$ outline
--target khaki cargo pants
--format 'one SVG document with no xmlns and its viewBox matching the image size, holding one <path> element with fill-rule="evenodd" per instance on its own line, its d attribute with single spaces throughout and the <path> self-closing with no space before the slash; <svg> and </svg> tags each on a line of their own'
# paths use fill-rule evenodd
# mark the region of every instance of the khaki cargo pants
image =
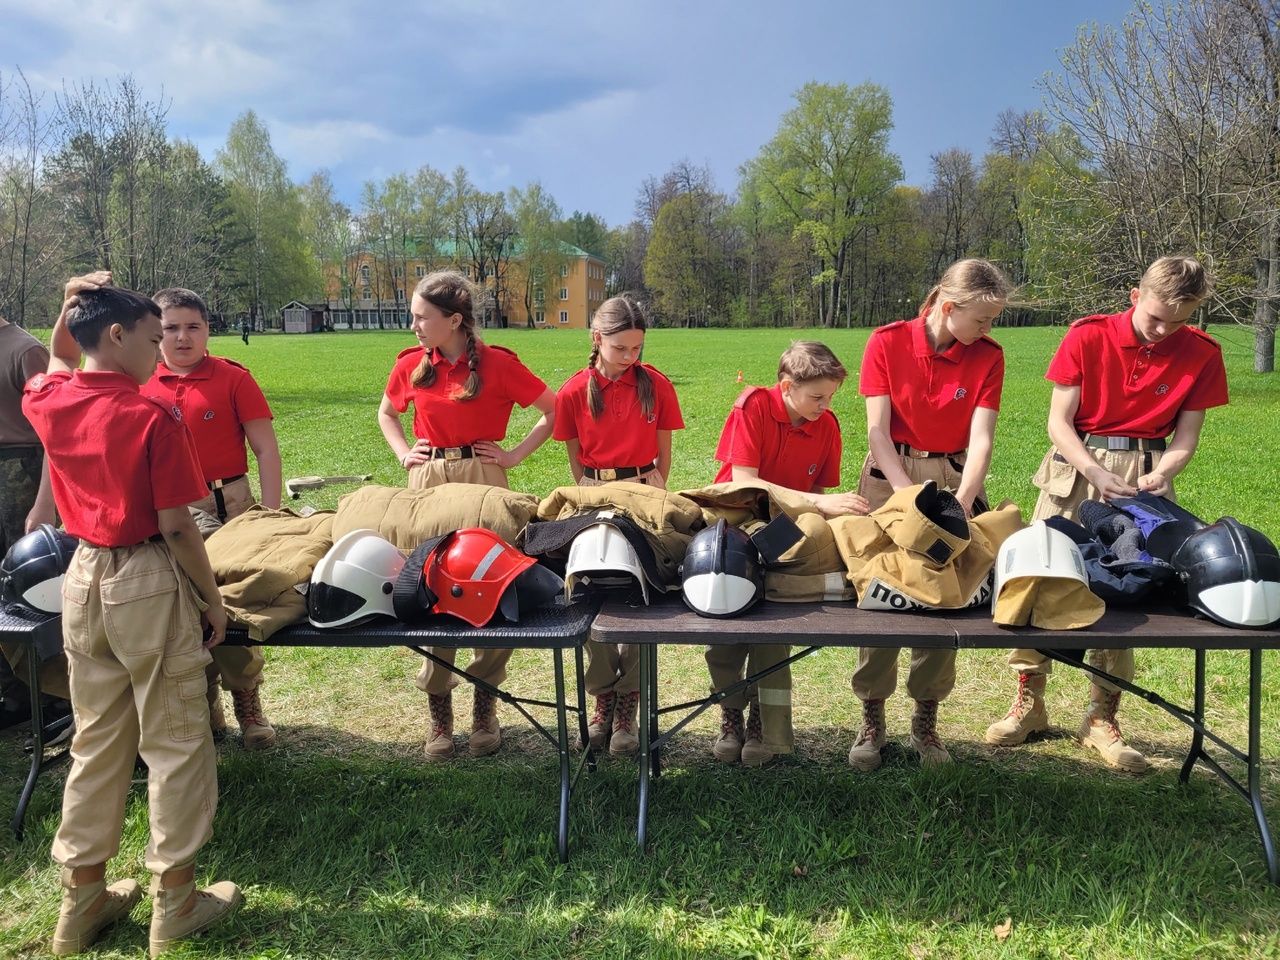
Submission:
<svg viewBox="0 0 1280 960">
<path fill-rule="evenodd" d="M 106 862 L 117 855 L 135 759 L 139 754 L 148 766 L 150 839 L 144 856 L 147 869 L 157 874 L 191 861 L 210 837 L 217 800 L 215 752 L 210 731 L 205 672 L 210 658 L 201 641 L 200 603 L 189 580 L 164 542 L 150 542 L 130 547 L 102 548 L 82 544 L 75 554 L 63 585 L 63 627 L 76 729 L 71 748 L 72 766 L 65 783 L 61 821 L 51 849 L 54 860 L 70 868 Z"/>
<path fill-rule="evenodd" d="M 1077 511 L 1081 501 L 1101 499 L 1099 491 L 1058 453 L 1056 446 L 1051 446 L 1032 481 L 1040 490 L 1032 521 L 1061 516 L 1078 522 Z M 1088 447 L 1089 452 L 1104 469 L 1119 476 L 1131 485 L 1136 485 L 1138 477 L 1150 472 L 1160 461 L 1163 451 L 1123 451 Z M 1122 680 L 1132 681 L 1135 674 L 1134 655 L 1132 649 L 1088 651 L 1088 660 L 1094 666 Z M 1020 673 L 1049 675 L 1054 662 L 1033 649 L 1013 649 L 1009 656 L 1009 667 Z M 1093 677 L 1093 682 L 1113 693 L 1119 690 L 1115 685 Z M 1176 501 L 1176 495 L 1172 490 L 1168 499 Z"/>
<path fill-rule="evenodd" d="M 505 469 L 495 464 L 486 464 L 476 457 L 457 460 L 433 460 L 423 464 L 416 464 L 408 470 L 408 489 L 425 489 L 449 482 L 470 483 L 509 488 Z M 506 666 L 512 654 L 512 649 L 474 649 L 472 659 L 466 669 L 468 673 L 496 687 L 506 680 Z M 424 692 L 434 695 L 442 694 L 458 686 L 462 680 L 456 674 L 425 659 L 416 678 L 416 686 Z M 457 648 L 427 647 L 433 654 L 450 664 L 456 661 Z"/>
<path fill-rule="evenodd" d="M 943 701 L 954 688 L 956 676 L 956 651 L 932 648 L 912 648 L 905 689 L 910 698 L 917 701 Z M 882 647 L 860 647 L 858 661 L 850 683 L 856 696 L 863 701 L 888 699 L 896 689 L 900 648 Z M 948 456 L 925 458 L 899 456 L 899 463 L 914 485 L 933 480 L 940 489 L 954 491 L 959 487 L 966 458 L 962 454 L 955 457 Z M 882 507 L 893 494 L 892 486 L 888 480 L 873 473 L 882 473 L 869 453 L 864 461 L 857 492 L 869 502 L 871 511 Z M 981 499 L 986 500 L 985 488 L 978 493 Z"/>
<path fill-rule="evenodd" d="M 261 649 L 256 646 L 227 646 L 219 645 L 211 651 L 212 659 L 208 672 L 208 684 L 215 685 L 221 677 L 222 686 L 229 691 L 246 691 L 256 689 L 262 682 L 262 674 L 265 662 Z M 251 486 L 246 476 L 221 487 L 226 520 L 235 519 L 256 502 Z M 204 499 L 189 506 L 218 517 L 218 505 L 213 491 Z"/>
</svg>

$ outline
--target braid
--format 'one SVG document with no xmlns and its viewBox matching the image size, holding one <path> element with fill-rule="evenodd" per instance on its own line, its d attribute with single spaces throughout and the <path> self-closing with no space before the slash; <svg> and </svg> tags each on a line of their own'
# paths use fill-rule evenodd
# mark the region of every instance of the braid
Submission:
<svg viewBox="0 0 1280 960">
<path fill-rule="evenodd" d="M 636 372 L 637 394 L 643 412 L 647 418 L 653 415 L 655 407 L 655 396 L 652 379 L 641 363 L 637 362 L 634 366 Z"/>
<path fill-rule="evenodd" d="M 598 419 L 604 408 L 601 389 L 594 375 L 596 366 L 600 351 L 600 344 L 593 340 L 593 344 L 589 359 L 588 370 L 589 375 L 587 389 L 588 408 L 593 420 Z"/>
<path fill-rule="evenodd" d="M 466 344 L 465 351 L 470 371 L 462 392 L 457 399 L 464 401 L 475 398 L 479 394 L 481 387 L 481 381 L 478 371 L 479 359 L 478 342 L 472 327 L 466 327 Z"/>
<path fill-rule="evenodd" d="M 426 350 L 420 362 L 411 375 L 410 380 L 411 385 L 417 388 L 429 388 L 434 384 L 436 377 L 435 367 L 431 360 L 431 350 Z"/>
</svg>

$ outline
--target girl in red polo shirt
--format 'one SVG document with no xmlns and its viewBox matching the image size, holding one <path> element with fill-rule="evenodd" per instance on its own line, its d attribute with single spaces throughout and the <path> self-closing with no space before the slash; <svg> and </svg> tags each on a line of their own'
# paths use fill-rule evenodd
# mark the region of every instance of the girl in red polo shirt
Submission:
<svg viewBox="0 0 1280 960">
<path fill-rule="evenodd" d="M 592 347 L 588 367 L 569 378 L 556 395 L 554 438 L 565 441 L 571 470 L 577 484 L 592 486 L 614 481 L 631 481 L 665 488 L 671 462 L 671 433 L 684 425 L 672 382 L 651 366 L 640 362 L 647 323 L 640 305 L 623 295 L 606 300 L 591 319 Z M 588 641 L 587 691 L 597 698 L 589 727 L 591 747 L 600 751 L 608 740 L 611 755 L 630 756 L 639 748 L 634 724 L 638 695 L 638 649 L 632 644 L 606 644 Z"/>
<path fill-rule="evenodd" d="M 896 490 L 933 480 L 940 488 L 952 491 L 970 516 L 986 508 L 984 482 L 990 463 L 1004 372 L 1003 349 L 986 335 L 1011 296 L 1012 286 L 997 266 L 983 259 L 966 259 L 953 264 L 927 296 L 916 319 L 892 323 L 873 331 L 863 357 L 859 389 L 866 398 L 869 448 L 857 490 L 874 510 L 882 506 Z M 898 648 L 861 648 L 852 686 L 863 707 L 863 727 L 849 752 L 848 763 L 861 771 L 878 769 L 886 737 L 884 703 L 896 688 Z M 936 734 L 937 705 L 950 693 L 955 681 L 955 651 L 913 648 L 906 689 L 915 702 L 911 741 L 924 765 L 948 763 L 950 756 Z"/>
<path fill-rule="evenodd" d="M 428 274 L 417 284 L 411 301 L 412 329 L 419 344 L 398 354 L 377 414 L 381 431 L 407 473 L 409 488 L 427 488 L 450 481 L 508 487 L 507 470 L 523 461 L 552 434 L 556 395 L 508 349 L 484 344 L 476 334 L 471 283 L 458 272 L 445 271 Z M 424 751 L 427 760 L 447 760 L 454 755 L 452 697 L 453 673 L 424 660 L 416 685 L 428 695 L 432 723 Z M 469 750 L 474 757 L 493 753 L 502 744 L 494 697 L 476 686 Z M 466 672 L 497 687 L 504 681 L 511 650 L 476 649 Z M 519 443 L 507 450 L 501 446 L 514 404 L 535 407 L 544 415 Z M 414 444 L 407 443 L 399 417 L 412 403 Z M 434 647 L 434 654 L 452 664 L 456 650 Z"/>
</svg>

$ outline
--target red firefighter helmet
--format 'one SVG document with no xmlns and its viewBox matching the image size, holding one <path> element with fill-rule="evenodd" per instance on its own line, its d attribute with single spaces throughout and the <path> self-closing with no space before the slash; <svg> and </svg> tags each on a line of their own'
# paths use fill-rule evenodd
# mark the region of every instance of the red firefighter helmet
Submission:
<svg viewBox="0 0 1280 960">
<path fill-rule="evenodd" d="M 445 537 L 427 559 L 423 573 L 427 589 L 436 597 L 434 608 L 435 612 L 451 614 L 475 626 L 486 624 L 497 612 L 504 593 L 523 572 L 536 564 L 536 560 L 513 547 L 491 530 L 480 528 L 464 528 Z"/>
</svg>

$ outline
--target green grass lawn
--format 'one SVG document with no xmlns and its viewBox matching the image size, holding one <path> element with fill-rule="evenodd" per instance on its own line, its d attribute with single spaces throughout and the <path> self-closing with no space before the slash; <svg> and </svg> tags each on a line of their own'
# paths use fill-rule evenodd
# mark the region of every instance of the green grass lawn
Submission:
<svg viewBox="0 0 1280 960">
<path fill-rule="evenodd" d="M 1014 682 L 998 650 L 963 654 L 957 690 L 941 710 L 940 731 L 958 762 L 945 770 L 922 771 L 905 745 L 910 701 L 889 701 L 890 743 L 882 770 L 859 776 L 844 761 L 859 713 L 848 684 L 855 651 L 829 648 L 794 668 L 797 752 L 759 771 L 723 767 L 710 759 L 711 717 L 705 716 L 674 741 L 654 796 L 647 856 L 635 850 L 636 765 L 608 760 L 580 781 L 573 800 L 572 861 L 560 866 L 555 857 L 556 754 L 512 710 L 502 708 L 507 743 L 495 757 L 429 766 L 421 761 L 426 701 L 411 683 L 419 659 L 407 651 L 269 649 L 264 699 L 279 736 L 275 750 L 246 755 L 234 736 L 219 746 L 221 805 L 199 875 L 242 883 L 247 901 L 235 918 L 173 955 L 210 957 L 817 958 L 1280 957 L 1280 891 L 1268 884 L 1251 811 L 1212 776 L 1198 771 L 1186 787 L 1177 781 L 1189 734 L 1156 708 L 1127 697 L 1122 717 L 1130 740 L 1154 762 L 1145 777 L 1112 774 L 1070 739 L 1085 704 L 1085 678 L 1061 669 L 1048 688 L 1052 735 L 1019 749 L 998 750 L 981 743 L 983 729 L 1006 710 Z M 403 333 L 214 338 L 213 351 L 248 363 L 273 404 L 287 476 L 373 473 L 377 483 L 399 484 L 404 475 L 376 428 L 376 410 L 393 357 L 412 340 Z M 1199 455 L 1178 483 L 1181 502 L 1208 520 L 1229 514 L 1280 537 L 1275 440 L 1280 413 L 1280 379 L 1253 374 L 1250 332 L 1223 328 L 1233 404 L 1210 413 Z M 772 383 L 778 356 L 795 331 L 655 331 L 648 335 L 645 359 L 673 378 L 688 428 L 676 435 L 672 488 L 702 486 L 715 474 L 714 445 L 739 383 Z M 58 908 L 57 874 L 49 858 L 66 763 L 58 763 L 39 784 L 22 843 L 0 831 L 0 957 L 43 956 Z M 1035 494 L 1029 479 L 1046 447 L 1047 365 L 1062 329 L 997 330 L 1009 364 L 989 489 L 993 502 L 1012 497 L 1028 514 Z M 582 332 L 490 332 L 555 388 L 586 361 L 590 343 Z M 805 332 L 827 341 L 854 374 L 835 401 L 845 432 L 844 479 L 854 483 L 867 445 L 855 375 L 868 331 Z M 1210 720 L 1242 742 L 1247 659 L 1242 653 L 1210 653 Z M 1191 653 L 1141 650 L 1137 677 L 1173 701 L 1190 700 Z M 668 704 L 706 691 L 707 675 L 698 648 L 662 648 L 661 698 Z M 1268 652 L 1263 771 L 1270 815 L 1280 819 L 1280 718 L 1273 653 Z M 541 495 L 571 479 L 562 445 L 549 443 L 510 474 L 513 487 Z M 136 786 L 115 874 L 145 879 L 146 787 Z M 12 809 L 25 774 L 21 731 L 0 732 L 0 807 Z M 551 689 L 550 656 L 518 650 L 510 666 L 512 690 L 545 698 Z M 100 956 L 139 956 L 146 944 L 146 904 L 100 943 Z M 295 506 L 333 507 L 344 486 L 306 494 Z M 458 695 L 460 731 L 469 726 L 470 696 Z M 508 438 L 521 436 L 535 416 L 519 413 Z"/>
</svg>

